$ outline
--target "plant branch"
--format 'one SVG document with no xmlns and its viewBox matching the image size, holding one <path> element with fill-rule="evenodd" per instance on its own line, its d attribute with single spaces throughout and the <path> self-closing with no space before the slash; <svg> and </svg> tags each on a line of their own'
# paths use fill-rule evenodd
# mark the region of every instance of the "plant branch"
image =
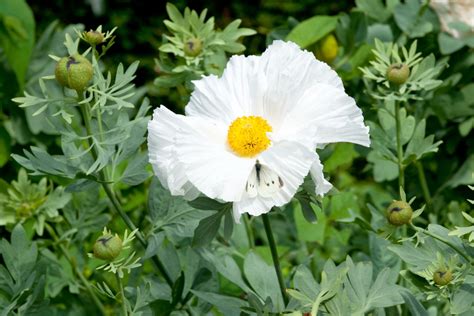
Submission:
<svg viewBox="0 0 474 316">
<path fill-rule="evenodd" d="M 429 189 L 426 179 L 425 174 L 423 167 L 423 165 L 418 161 L 416 161 L 415 164 L 417 168 L 420 182 L 421 187 L 422 187 L 423 194 L 428 207 L 431 207 L 431 203 L 432 203 L 431 199 L 431 195 Z"/>
<path fill-rule="evenodd" d="M 397 153 L 398 160 L 398 164 L 399 178 L 398 176 L 399 188 L 404 188 L 405 181 L 404 180 L 404 176 L 403 155 L 403 151 L 401 135 L 401 129 L 400 110 L 400 106 L 399 102 L 395 101 L 395 109 L 396 131 Z"/>
<path fill-rule="evenodd" d="M 285 285 L 282 274 L 276 245 L 273 235 L 269 218 L 267 214 L 263 214 L 262 217 L 263 222 L 268 241 L 271 252 L 272 258 L 274 265 L 275 271 L 277 275 L 279 285 L 283 300 L 284 300 L 285 306 L 288 304 L 288 298 Z"/>
<path fill-rule="evenodd" d="M 122 310 L 123 316 L 127 316 L 128 312 L 127 313 L 126 300 L 124 293 L 123 284 L 121 279 L 118 274 L 115 274 L 117 282 L 119 287 L 121 299 L 122 300 L 121 304 L 122 306 Z"/>
</svg>

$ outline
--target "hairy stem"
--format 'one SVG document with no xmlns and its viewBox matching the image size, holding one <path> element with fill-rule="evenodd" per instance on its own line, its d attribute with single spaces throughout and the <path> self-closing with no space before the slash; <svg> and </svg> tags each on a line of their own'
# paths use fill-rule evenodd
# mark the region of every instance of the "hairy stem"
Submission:
<svg viewBox="0 0 474 316">
<path fill-rule="evenodd" d="M 263 214 L 262 217 L 263 222 L 268 241 L 271 252 L 272 258 L 274 265 L 275 271 L 277 275 L 279 285 L 283 300 L 284 300 L 285 306 L 288 304 L 288 298 L 285 285 L 283 278 L 281 269 L 275 241 L 273 235 L 269 218 L 267 214 Z"/>
<path fill-rule="evenodd" d="M 426 203 L 428 207 L 431 207 L 431 195 L 427 183 L 423 166 L 418 160 L 415 164 L 417 168 L 420 182 L 425 200 Z"/>
<path fill-rule="evenodd" d="M 51 236 L 70 265 L 82 284 L 83 284 L 93 301 L 96 306 L 100 311 L 102 315 L 105 315 L 105 308 L 102 303 L 96 295 L 89 283 L 75 263 L 74 259 L 72 258 L 64 245 L 60 243 L 60 240 L 53 228 L 49 224 L 45 223 L 45 226 Z"/>
<path fill-rule="evenodd" d="M 118 274 L 115 274 L 117 282 L 119 287 L 121 299 L 122 310 L 123 316 L 127 316 L 128 312 L 127 313 L 126 300 L 124 293 L 123 284 L 121 279 Z"/>
</svg>

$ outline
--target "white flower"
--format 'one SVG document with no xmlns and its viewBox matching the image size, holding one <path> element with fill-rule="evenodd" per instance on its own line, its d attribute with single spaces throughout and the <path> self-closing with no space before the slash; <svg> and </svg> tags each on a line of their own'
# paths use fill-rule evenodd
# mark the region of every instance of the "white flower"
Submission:
<svg viewBox="0 0 474 316">
<path fill-rule="evenodd" d="M 351 142 L 365 146 L 369 145 L 368 127 L 364 125 L 361 111 L 356 105 L 354 100 L 346 94 L 341 80 L 328 65 L 315 59 L 312 53 L 301 50 L 295 43 L 276 41 L 260 56 L 232 56 L 221 78 L 211 75 L 194 82 L 195 89 L 186 108 L 186 116 L 174 114 L 163 106 L 156 109 L 148 127 L 149 158 L 156 174 L 163 185 L 174 195 L 182 195 L 189 200 L 195 198 L 200 192 L 211 198 L 233 203 L 234 218 L 238 222 L 244 212 L 255 216 L 269 212 L 273 206 L 282 206 L 290 201 L 309 172 L 316 185 L 316 194 L 323 195 L 333 186 L 324 179 L 321 163 L 315 149 L 333 142 Z"/>
</svg>

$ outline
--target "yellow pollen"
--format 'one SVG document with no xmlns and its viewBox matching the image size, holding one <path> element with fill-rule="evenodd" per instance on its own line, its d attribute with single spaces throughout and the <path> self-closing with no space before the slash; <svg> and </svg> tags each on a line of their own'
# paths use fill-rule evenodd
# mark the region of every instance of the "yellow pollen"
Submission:
<svg viewBox="0 0 474 316">
<path fill-rule="evenodd" d="M 270 140 L 267 136 L 267 132 L 271 132 L 272 128 L 264 118 L 257 116 L 244 116 L 238 118 L 231 123 L 228 130 L 227 140 L 230 147 L 236 154 L 242 157 L 253 157 L 265 150 L 270 146 Z"/>
</svg>

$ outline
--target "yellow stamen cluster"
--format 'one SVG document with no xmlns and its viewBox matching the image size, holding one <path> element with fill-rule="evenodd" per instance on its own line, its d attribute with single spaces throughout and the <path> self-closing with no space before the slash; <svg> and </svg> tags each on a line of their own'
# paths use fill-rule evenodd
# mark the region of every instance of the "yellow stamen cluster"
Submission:
<svg viewBox="0 0 474 316">
<path fill-rule="evenodd" d="M 267 135 L 267 132 L 271 132 L 272 128 L 264 118 L 257 116 L 244 116 L 238 118 L 231 123 L 228 130 L 227 140 L 230 147 L 236 154 L 242 157 L 253 157 L 265 150 L 269 147 L 271 142 Z"/>
</svg>

